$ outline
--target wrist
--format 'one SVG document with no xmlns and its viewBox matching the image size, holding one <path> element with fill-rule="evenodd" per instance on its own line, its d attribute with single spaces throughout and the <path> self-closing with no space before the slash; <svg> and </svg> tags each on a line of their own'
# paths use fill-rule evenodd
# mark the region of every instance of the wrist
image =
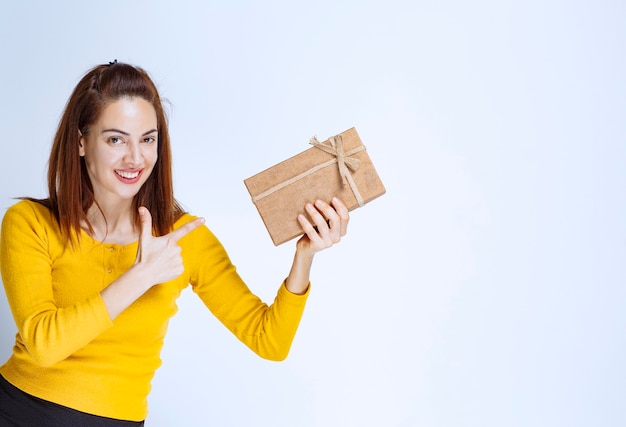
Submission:
<svg viewBox="0 0 626 427">
<path fill-rule="evenodd" d="M 292 293 L 300 295 L 306 293 L 309 285 L 309 279 L 313 258 L 315 252 L 298 248 L 295 253 L 292 266 L 290 273 L 285 282 L 286 288 Z"/>
<path fill-rule="evenodd" d="M 127 270 L 125 274 L 130 280 L 131 283 L 133 283 L 140 288 L 144 292 L 150 289 L 153 285 L 153 283 L 150 283 L 150 278 L 146 271 L 145 266 L 141 263 L 136 263 Z"/>
<path fill-rule="evenodd" d="M 304 261 L 312 261 L 313 258 L 317 251 L 313 249 L 310 245 L 303 244 L 303 242 L 299 241 L 296 244 L 295 257 Z"/>
</svg>

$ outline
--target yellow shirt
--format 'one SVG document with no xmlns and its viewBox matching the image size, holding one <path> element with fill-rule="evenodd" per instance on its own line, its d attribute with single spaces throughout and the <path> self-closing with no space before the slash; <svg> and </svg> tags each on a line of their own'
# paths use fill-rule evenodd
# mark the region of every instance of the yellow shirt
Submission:
<svg viewBox="0 0 626 427">
<path fill-rule="evenodd" d="M 0 369 L 0 374 L 18 388 L 37 397 L 98 416 L 137 421 L 145 419 L 147 414 L 147 398 L 155 371 L 161 364 L 160 354 L 169 320 L 177 311 L 176 300 L 188 283 L 217 318 L 240 340 L 263 358 L 280 361 L 287 356 L 309 293 L 302 296 L 292 294 L 282 284 L 273 304 L 269 307 L 251 292 L 237 273 L 222 245 L 206 226 L 199 227 L 180 240 L 185 271 L 178 279 L 154 286 L 115 319 L 111 320 L 99 292 L 132 266 L 136 258 L 137 242 L 122 246 L 98 242 L 83 232 L 76 248 L 64 247 L 57 222 L 47 208 L 35 202 L 21 201 L 9 208 L 3 219 L 0 243 L 0 269 L 7 296 L 18 330 L 12 356 Z M 186 214 L 175 223 L 175 228 L 193 219 Z"/>
</svg>

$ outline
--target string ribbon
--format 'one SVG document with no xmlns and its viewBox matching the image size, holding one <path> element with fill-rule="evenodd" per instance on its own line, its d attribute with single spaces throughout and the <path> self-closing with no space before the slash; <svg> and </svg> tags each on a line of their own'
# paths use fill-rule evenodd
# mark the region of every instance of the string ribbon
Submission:
<svg viewBox="0 0 626 427">
<path fill-rule="evenodd" d="M 352 176 L 350 170 L 354 171 L 358 170 L 360 164 L 360 160 L 351 156 L 366 149 L 362 145 L 346 152 L 344 150 L 341 134 L 333 137 L 329 138 L 330 146 L 319 142 L 315 136 L 308 142 L 315 147 L 335 157 L 285 181 L 276 185 L 252 198 L 255 203 L 259 200 L 268 196 L 281 189 L 286 187 L 299 180 L 333 164 L 337 163 L 343 186 L 349 185 L 360 208 L 364 205 L 364 201 Z"/>
</svg>

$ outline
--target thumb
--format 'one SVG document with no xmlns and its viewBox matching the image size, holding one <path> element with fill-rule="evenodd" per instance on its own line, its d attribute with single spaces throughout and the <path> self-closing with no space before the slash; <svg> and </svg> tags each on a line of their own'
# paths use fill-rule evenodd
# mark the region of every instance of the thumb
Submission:
<svg viewBox="0 0 626 427">
<path fill-rule="evenodd" d="M 145 206 L 139 207 L 140 229 L 140 233 L 139 237 L 140 243 L 143 242 L 152 237 L 152 220 L 151 215 L 149 211 Z"/>
</svg>

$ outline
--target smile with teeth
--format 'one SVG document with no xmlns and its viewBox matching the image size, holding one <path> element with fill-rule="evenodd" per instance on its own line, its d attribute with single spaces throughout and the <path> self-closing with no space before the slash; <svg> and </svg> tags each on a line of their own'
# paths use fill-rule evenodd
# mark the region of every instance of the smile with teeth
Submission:
<svg viewBox="0 0 626 427">
<path fill-rule="evenodd" d="M 115 173 L 123 178 L 128 179 L 132 179 L 137 178 L 140 172 L 141 171 L 132 171 L 134 172 L 116 170 Z"/>
</svg>

